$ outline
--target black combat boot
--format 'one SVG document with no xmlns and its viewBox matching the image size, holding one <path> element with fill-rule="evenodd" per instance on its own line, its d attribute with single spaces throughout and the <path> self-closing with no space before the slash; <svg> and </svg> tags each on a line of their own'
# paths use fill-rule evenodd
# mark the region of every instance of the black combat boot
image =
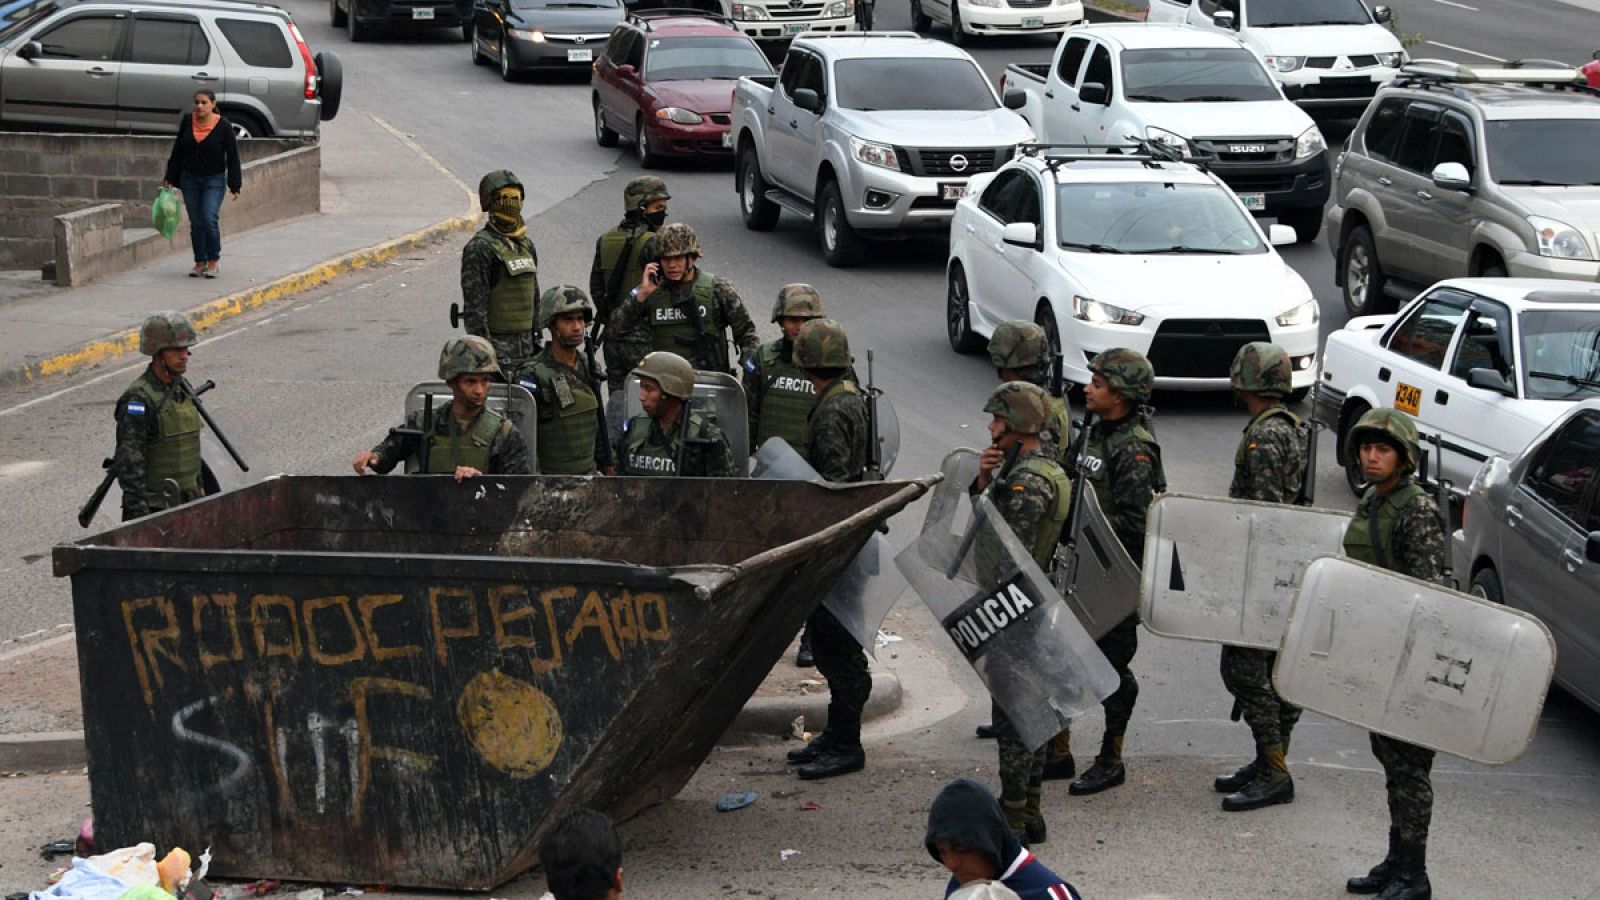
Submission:
<svg viewBox="0 0 1600 900">
<path fill-rule="evenodd" d="M 1397 856 L 1399 842 L 1398 831 L 1391 827 L 1389 831 L 1389 849 L 1384 860 L 1372 868 L 1367 875 L 1348 878 L 1346 888 L 1348 892 L 1360 894 L 1375 894 L 1382 890 L 1391 879 Z"/>
<path fill-rule="evenodd" d="M 1425 869 L 1426 845 L 1402 840 L 1397 841 L 1396 856 L 1391 877 L 1378 896 L 1378 900 L 1431 900 L 1431 884 Z"/>
<path fill-rule="evenodd" d="M 858 741 L 848 744 L 842 743 L 826 745 L 811 761 L 799 767 L 796 771 L 801 780 L 818 780 L 859 771 L 864 768 L 865 759 L 864 750 L 860 743 Z"/>
<path fill-rule="evenodd" d="M 1034 845 L 1045 843 L 1048 835 L 1046 821 L 1041 817 L 1028 820 L 1019 836 L 1019 841 L 1025 846 L 1030 847 Z"/>
<path fill-rule="evenodd" d="M 809 626 L 802 631 L 799 648 L 795 660 L 795 665 L 800 668 L 811 668 L 815 666 L 815 662 L 810 639 Z"/>
<path fill-rule="evenodd" d="M 1062 757 L 1047 761 L 1043 769 L 1043 779 L 1047 781 L 1072 779 L 1076 773 L 1075 759 L 1070 753 Z"/>
<path fill-rule="evenodd" d="M 997 731 L 995 727 L 992 723 L 987 723 L 976 726 L 975 732 L 978 739 L 995 739 L 997 736 Z"/>
<path fill-rule="evenodd" d="M 1121 759 L 1122 737 L 1104 739 L 1101 751 L 1091 768 L 1069 785 L 1069 795 L 1091 795 L 1125 783 L 1125 767 Z"/>
<path fill-rule="evenodd" d="M 1220 793 L 1229 794 L 1241 791 L 1247 786 L 1254 781 L 1261 762 L 1258 749 L 1258 757 L 1230 774 L 1216 777 L 1213 783 L 1214 790 Z"/>
<path fill-rule="evenodd" d="M 1221 808 L 1226 811 L 1247 811 L 1271 805 L 1293 802 L 1294 796 L 1294 785 L 1287 768 L 1283 747 L 1279 745 L 1267 745 L 1260 750 L 1262 764 L 1258 768 L 1256 778 L 1242 790 L 1224 797 Z"/>
<path fill-rule="evenodd" d="M 836 743 L 825 730 L 810 741 L 805 746 L 788 751 L 786 758 L 787 762 L 793 764 L 800 764 L 813 762 L 821 755 Z"/>
</svg>

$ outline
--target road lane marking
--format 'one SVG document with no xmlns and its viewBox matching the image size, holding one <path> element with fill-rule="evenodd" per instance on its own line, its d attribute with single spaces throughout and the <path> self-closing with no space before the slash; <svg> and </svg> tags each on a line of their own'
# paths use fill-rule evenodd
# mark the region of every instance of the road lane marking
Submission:
<svg viewBox="0 0 1600 900">
<path fill-rule="evenodd" d="M 1426 40 L 1424 43 L 1444 49 L 1475 56 L 1492 61 L 1503 63 L 1508 61 L 1504 58 L 1498 57 L 1473 50 L 1440 42 L 1430 40 Z"/>
<path fill-rule="evenodd" d="M 1433 2 L 1452 7 L 1475 12 L 1479 11 L 1478 8 L 1449 0 L 1433 0 Z"/>
</svg>

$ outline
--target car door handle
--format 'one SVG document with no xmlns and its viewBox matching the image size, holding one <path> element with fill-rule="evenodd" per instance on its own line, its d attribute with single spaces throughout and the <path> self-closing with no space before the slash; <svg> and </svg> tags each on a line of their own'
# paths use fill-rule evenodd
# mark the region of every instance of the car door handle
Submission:
<svg viewBox="0 0 1600 900">
<path fill-rule="evenodd" d="M 1428 192 L 1423 190 L 1419 190 L 1415 192 L 1418 198 L 1424 201 L 1431 201 L 1434 197 Z"/>
<path fill-rule="evenodd" d="M 220 79 L 215 76 L 211 76 L 204 72 L 200 72 L 191 76 L 191 79 L 198 82 L 214 82 Z"/>
<path fill-rule="evenodd" d="M 86 71 L 86 74 L 93 78 L 97 78 L 107 76 L 111 74 L 109 71 L 97 66 Z"/>
<path fill-rule="evenodd" d="M 766 111 L 769 116 L 775 114 L 775 107 L 768 107 Z"/>
<path fill-rule="evenodd" d="M 1568 548 L 1563 551 L 1563 556 L 1566 562 L 1566 569 L 1570 572 L 1575 572 L 1585 562 L 1584 557 L 1572 548 Z"/>
<path fill-rule="evenodd" d="M 964 226 L 966 231 L 970 234 L 976 233 L 976 227 L 969 223 Z"/>
<path fill-rule="evenodd" d="M 1437 390 L 1435 396 L 1435 402 L 1440 405 L 1446 405 L 1448 402 L 1448 393 L 1442 390 Z"/>
<path fill-rule="evenodd" d="M 1080 104 L 1074 103 L 1069 106 L 1075 112 L 1081 111 Z"/>
<path fill-rule="evenodd" d="M 1393 183 L 1391 179 L 1387 177 L 1381 176 L 1377 180 L 1378 184 L 1385 186 L 1391 186 Z"/>
<path fill-rule="evenodd" d="M 1054 99 L 1054 94 L 1052 90 L 1047 90 L 1044 96 L 1048 99 Z"/>
<path fill-rule="evenodd" d="M 798 125 L 798 119 L 791 119 L 788 124 L 791 129 L 797 129 Z"/>
<path fill-rule="evenodd" d="M 1381 367 L 1378 372 L 1378 377 L 1380 381 L 1387 382 L 1390 380 L 1392 374 L 1390 369 L 1386 367 Z"/>
<path fill-rule="evenodd" d="M 1508 526 L 1514 528 L 1523 521 L 1524 515 L 1516 506 L 1508 504 L 1505 508 L 1506 517 Z"/>
</svg>

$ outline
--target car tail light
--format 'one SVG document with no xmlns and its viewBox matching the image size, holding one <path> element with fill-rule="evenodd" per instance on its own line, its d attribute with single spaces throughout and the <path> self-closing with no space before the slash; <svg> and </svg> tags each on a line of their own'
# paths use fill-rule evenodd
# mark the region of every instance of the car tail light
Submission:
<svg viewBox="0 0 1600 900">
<path fill-rule="evenodd" d="M 294 23 L 290 22 L 288 26 L 289 31 L 294 39 L 305 67 L 305 74 L 304 97 L 308 100 L 316 99 L 318 90 L 317 69 L 311 53 L 300 31 Z"/>
</svg>

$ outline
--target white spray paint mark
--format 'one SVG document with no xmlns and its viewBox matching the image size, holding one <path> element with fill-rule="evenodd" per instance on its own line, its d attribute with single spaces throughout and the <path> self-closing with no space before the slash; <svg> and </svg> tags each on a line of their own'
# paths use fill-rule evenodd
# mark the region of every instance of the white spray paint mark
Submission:
<svg viewBox="0 0 1600 900">
<path fill-rule="evenodd" d="M 318 814 L 326 813 L 327 792 L 326 787 L 326 751 L 324 737 L 324 732 L 330 729 L 331 725 L 319 713 L 311 713 L 307 720 L 307 728 L 310 733 L 316 771 L 315 796 Z"/>
<path fill-rule="evenodd" d="M 190 716 L 215 702 L 215 698 L 205 698 L 191 703 L 174 714 L 171 721 L 172 732 L 177 739 L 205 746 L 233 759 L 235 763 L 235 769 L 209 790 L 224 792 L 228 790 L 248 773 L 252 767 L 250 756 L 237 746 L 215 737 L 193 731 L 185 723 Z"/>
</svg>

